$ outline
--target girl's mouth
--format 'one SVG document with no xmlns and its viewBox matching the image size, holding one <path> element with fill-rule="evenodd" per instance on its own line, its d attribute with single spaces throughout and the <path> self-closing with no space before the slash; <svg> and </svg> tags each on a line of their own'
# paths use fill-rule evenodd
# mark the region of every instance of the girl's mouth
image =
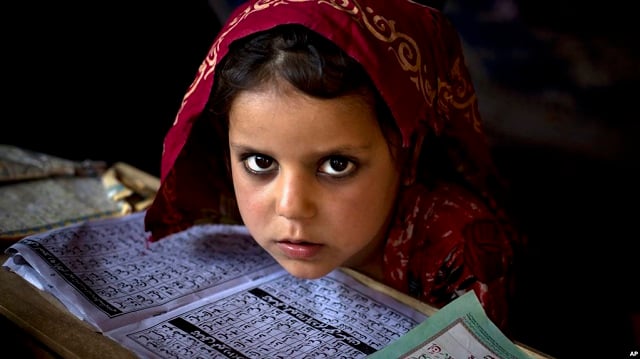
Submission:
<svg viewBox="0 0 640 359">
<path fill-rule="evenodd" d="M 320 250 L 322 249 L 323 245 L 309 242 L 299 241 L 285 240 L 281 240 L 276 242 L 276 244 L 280 251 L 286 256 L 292 259 L 309 259 L 317 255 Z"/>
</svg>

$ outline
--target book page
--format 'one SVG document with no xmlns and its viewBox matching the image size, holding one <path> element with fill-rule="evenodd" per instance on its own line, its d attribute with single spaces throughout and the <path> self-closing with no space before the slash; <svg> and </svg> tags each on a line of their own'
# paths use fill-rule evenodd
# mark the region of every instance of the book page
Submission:
<svg viewBox="0 0 640 359">
<path fill-rule="evenodd" d="M 362 358 L 383 348 L 409 331 L 425 319 L 425 315 L 362 284 L 339 270 L 319 279 L 307 280 L 295 278 L 283 270 L 226 292 L 214 295 L 175 311 L 106 333 L 142 358 Z"/>
<path fill-rule="evenodd" d="M 245 228 L 240 226 L 206 225 L 196 226 L 154 243 L 146 243 L 147 234 L 144 230 L 144 212 L 138 212 L 120 218 L 91 221 L 58 229 L 24 238 L 7 249 L 12 256 L 5 262 L 4 267 L 11 269 L 39 288 L 53 294 L 75 315 L 93 325 L 100 331 L 105 331 L 161 313 L 211 294 L 281 269 L 279 265 L 249 236 Z"/>
</svg>

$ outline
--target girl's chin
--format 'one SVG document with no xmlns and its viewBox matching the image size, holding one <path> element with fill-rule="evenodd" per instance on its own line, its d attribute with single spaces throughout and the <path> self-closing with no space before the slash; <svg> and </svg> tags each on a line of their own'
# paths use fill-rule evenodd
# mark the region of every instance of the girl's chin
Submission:
<svg viewBox="0 0 640 359">
<path fill-rule="evenodd" d="M 295 277 L 302 279 L 317 279 L 322 277 L 326 275 L 332 271 L 338 267 L 330 267 L 320 266 L 309 263 L 296 263 L 292 264 L 291 261 L 284 261 L 286 262 L 278 261 L 288 273 Z"/>
</svg>

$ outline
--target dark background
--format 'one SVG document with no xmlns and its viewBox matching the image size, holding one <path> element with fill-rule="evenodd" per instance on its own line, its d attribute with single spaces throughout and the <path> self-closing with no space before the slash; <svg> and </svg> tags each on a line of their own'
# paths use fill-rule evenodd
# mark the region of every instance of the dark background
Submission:
<svg viewBox="0 0 640 359">
<path fill-rule="evenodd" d="M 514 313 L 515 339 L 559 358 L 593 357 L 628 358 L 631 351 L 640 349 L 640 327 L 634 333 L 631 318 L 640 322 L 637 219 L 638 215 L 638 124 L 636 108 L 639 78 L 639 46 L 631 27 L 636 20 L 630 4 L 618 0 L 590 8 L 565 1 L 482 1 L 446 0 L 443 9 L 459 29 L 479 97 L 480 106 L 499 166 L 512 184 L 516 213 L 529 237 L 530 247 L 522 263 L 522 275 Z M 219 27 L 220 15 L 205 1 L 175 1 L 144 1 L 88 2 L 11 2 L 3 12 L 3 116 L 0 128 L 0 142 L 75 160 L 124 161 L 158 176 L 163 137 L 173 121 L 184 94 Z"/>
<path fill-rule="evenodd" d="M 12 26 L 4 30 L 5 44 L 3 53 L 4 117 L 0 134 L 0 142 L 13 144 L 74 160 L 126 161 L 153 174 L 158 174 L 163 138 L 173 120 L 185 92 L 219 28 L 218 19 L 206 1 L 173 1 L 58 2 L 15 2 L 7 16 L 14 19 Z"/>
</svg>

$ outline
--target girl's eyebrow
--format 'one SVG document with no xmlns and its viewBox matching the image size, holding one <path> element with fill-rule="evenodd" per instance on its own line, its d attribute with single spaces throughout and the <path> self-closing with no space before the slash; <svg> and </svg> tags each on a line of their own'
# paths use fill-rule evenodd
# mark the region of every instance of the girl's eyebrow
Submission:
<svg viewBox="0 0 640 359">
<path fill-rule="evenodd" d="M 373 146 L 369 143 L 359 146 L 349 145 L 341 146 L 329 149 L 325 151 L 321 151 L 316 155 L 323 156 L 334 154 L 355 154 L 362 153 L 367 151 Z"/>
<path fill-rule="evenodd" d="M 368 142 L 359 146 L 352 145 L 348 145 L 340 146 L 332 148 L 324 149 L 313 152 L 312 155 L 319 157 L 323 157 L 331 155 L 351 154 L 350 155 L 366 152 L 373 146 Z M 236 152 L 245 153 L 262 153 L 268 156 L 270 151 L 261 150 L 248 145 L 230 142 L 229 144 L 230 148 Z"/>
<path fill-rule="evenodd" d="M 235 143 L 229 142 L 229 145 L 231 149 L 233 149 L 238 152 L 244 153 L 263 152 L 249 146 Z"/>
</svg>

